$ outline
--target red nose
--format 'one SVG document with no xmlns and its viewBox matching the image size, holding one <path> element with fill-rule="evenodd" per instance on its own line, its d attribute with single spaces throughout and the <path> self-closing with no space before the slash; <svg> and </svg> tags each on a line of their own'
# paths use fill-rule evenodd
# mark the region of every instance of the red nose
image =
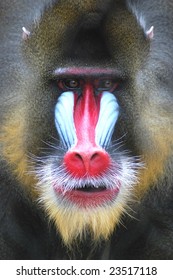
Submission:
<svg viewBox="0 0 173 280">
<path fill-rule="evenodd" d="M 75 176 L 82 177 L 86 175 L 89 176 L 97 176 L 103 173 L 109 166 L 110 162 L 110 158 L 106 151 L 101 148 L 97 144 L 95 140 L 95 131 L 99 115 L 101 95 L 95 95 L 93 87 L 91 83 L 88 83 L 84 88 L 79 98 L 75 94 L 74 117 L 74 122 L 76 131 L 77 141 L 76 145 L 67 152 L 64 158 L 64 164 L 68 172 Z"/>
<path fill-rule="evenodd" d="M 95 148 L 89 150 L 88 151 L 84 149 L 75 149 L 71 151 L 67 152 L 64 158 L 64 163 L 68 171 L 73 175 L 78 177 L 91 176 L 98 176 L 104 172 L 105 171 L 106 171 L 109 166 L 110 162 L 110 158 L 108 154 L 103 150 Z"/>
</svg>

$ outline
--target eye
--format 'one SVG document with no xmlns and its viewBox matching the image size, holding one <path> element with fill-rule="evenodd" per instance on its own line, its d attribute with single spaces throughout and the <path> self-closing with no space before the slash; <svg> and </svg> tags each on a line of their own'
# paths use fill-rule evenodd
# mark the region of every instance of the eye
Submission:
<svg viewBox="0 0 173 280">
<path fill-rule="evenodd" d="M 62 82 L 64 86 L 65 87 L 69 89 L 79 89 L 81 86 L 80 80 L 76 79 L 66 79 L 62 81 Z"/>
<path fill-rule="evenodd" d="M 110 89 L 111 88 L 113 84 L 112 80 L 107 79 L 105 80 L 100 80 L 100 82 L 98 86 L 99 89 Z"/>
<path fill-rule="evenodd" d="M 99 79 L 101 80 L 97 80 L 95 83 L 95 87 L 97 91 L 104 91 L 108 90 L 108 91 L 112 92 L 119 86 L 119 82 L 111 79 Z"/>
</svg>

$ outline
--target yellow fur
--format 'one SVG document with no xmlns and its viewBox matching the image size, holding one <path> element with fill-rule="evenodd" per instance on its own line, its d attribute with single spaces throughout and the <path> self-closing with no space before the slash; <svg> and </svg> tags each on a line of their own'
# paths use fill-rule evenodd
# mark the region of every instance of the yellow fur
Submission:
<svg viewBox="0 0 173 280">
<path fill-rule="evenodd" d="M 155 108 L 153 103 L 152 110 L 148 111 L 147 109 L 141 112 L 141 119 L 145 121 L 145 126 L 147 126 L 147 132 L 149 132 L 150 142 L 150 146 L 148 147 L 148 151 L 144 154 L 142 159 L 145 164 L 145 168 L 140 170 L 139 179 L 139 183 L 135 189 L 135 193 L 138 199 L 142 197 L 149 187 L 155 184 L 160 177 L 165 173 L 165 164 L 169 157 L 172 153 L 173 141 L 173 132 L 172 125 L 170 122 L 171 117 L 166 115 L 166 113 L 159 110 L 161 108 Z"/>
<path fill-rule="evenodd" d="M 23 185 L 27 188 L 27 190 L 31 195 L 33 197 L 37 197 L 37 193 L 34 187 L 31 186 L 35 186 L 36 180 L 34 176 L 27 174 L 30 169 L 26 151 L 25 148 L 25 141 L 24 137 L 25 133 L 25 122 L 24 117 L 20 117 L 22 116 L 22 109 L 18 108 L 16 111 L 15 117 L 13 119 L 13 115 L 8 118 L 8 122 L 3 125 L 1 130 L 2 132 L 1 140 L 3 144 L 3 148 L 2 150 L 4 158 L 5 158 L 11 167 L 12 171 L 21 183 Z"/>
<path fill-rule="evenodd" d="M 58 206 L 49 200 L 47 204 L 50 219 L 53 220 L 61 235 L 65 244 L 69 245 L 73 244 L 71 243 L 78 238 L 83 239 L 87 230 L 92 236 L 94 241 L 98 241 L 101 239 L 108 239 L 110 235 L 113 231 L 120 220 L 120 217 L 124 211 L 124 206 L 121 204 L 117 205 L 117 202 L 115 207 L 109 206 L 103 207 L 99 207 L 92 209 L 81 209 L 76 206 L 68 207 L 68 209 L 63 208 Z"/>
</svg>

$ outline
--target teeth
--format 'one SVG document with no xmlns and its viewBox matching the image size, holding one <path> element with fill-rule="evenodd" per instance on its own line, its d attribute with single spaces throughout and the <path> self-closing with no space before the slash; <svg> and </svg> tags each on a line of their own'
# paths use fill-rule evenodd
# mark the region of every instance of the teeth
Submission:
<svg viewBox="0 0 173 280">
<path fill-rule="evenodd" d="M 80 186 L 74 189 L 81 191 L 91 191 L 91 192 L 95 190 L 99 190 L 100 188 L 100 191 L 106 189 L 106 187 L 97 185 L 96 186 L 94 185 L 85 185 L 81 187 L 82 186 Z"/>
</svg>

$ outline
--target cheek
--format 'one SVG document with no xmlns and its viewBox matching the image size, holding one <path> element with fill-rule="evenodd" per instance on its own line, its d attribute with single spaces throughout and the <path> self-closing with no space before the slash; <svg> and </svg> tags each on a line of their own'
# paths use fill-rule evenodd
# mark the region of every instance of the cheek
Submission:
<svg viewBox="0 0 173 280">
<path fill-rule="evenodd" d="M 76 130 L 74 124 L 73 111 L 74 113 L 74 96 L 73 92 L 69 91 L 70 92 L 64 92 L 58 99 L 57 103 L 55 107 L 55 125 L 58 133 L 63 145 L 66 149 L 68 149 L 74 145 L 76 143 L 77 139 L 76 134 Z"/>
</svg>

